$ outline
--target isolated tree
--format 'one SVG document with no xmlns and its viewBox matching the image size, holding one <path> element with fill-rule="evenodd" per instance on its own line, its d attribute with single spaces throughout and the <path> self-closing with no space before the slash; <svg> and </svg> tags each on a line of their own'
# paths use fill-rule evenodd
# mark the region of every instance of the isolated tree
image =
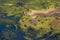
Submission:
<svg viewBox="0 0 60 40">
<path fill-rule="evenodd" d="M 29 0 L 17 0 L 16 4 L 18 5 L 16 6 L 21 6 L 25 5 L 28 1 Z"/>
</svg>

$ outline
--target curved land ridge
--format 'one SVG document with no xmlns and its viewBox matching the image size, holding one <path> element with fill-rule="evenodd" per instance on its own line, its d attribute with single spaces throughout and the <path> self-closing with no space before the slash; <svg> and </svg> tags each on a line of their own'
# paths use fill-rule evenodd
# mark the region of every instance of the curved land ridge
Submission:
<svg viewBox="0 0 60 40">
<path fill-rule="evenodd" d="M 29 15 L 33 17 L 31 18 L 33 18 L 37 17 L 32 15 L 45 15 L 52 16 L 56 14 L 60 14 L 60 7 L 58 7 L 55 9 L 52 8 L 40 10 L 33 10 L 33 9 L 27 13 Z"/>
<path fill-rule="evenodd" d="M 45 14 L 49 14 L 60 13 L 60 7 L 59 7 L 55 9 L 51 8 L 47 9 L 37 10 L 33 10 L 33 9 L 27 13 L 30 15 L 37 14 L 41 14 L 41 13 Z"/>
</svg>

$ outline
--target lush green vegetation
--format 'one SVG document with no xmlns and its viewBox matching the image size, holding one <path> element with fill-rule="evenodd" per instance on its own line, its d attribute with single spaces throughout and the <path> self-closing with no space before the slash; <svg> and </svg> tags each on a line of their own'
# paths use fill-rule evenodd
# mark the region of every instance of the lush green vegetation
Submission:
<svg viewBox="0 0 60 40">
<path fill-rule="evenodd" d="M 34 18 L 31 18 L 33 17 L 29 15 L 26 13 L 30 11 L 30 9 L 36 10 L 47 9 L 52 8 L 56 8 L 60 6 L 60 0 L 0 0 L 0 27 L 4 27 L 3 31 L 2 29 L 1 31 L 2 31 L 0 35 L 1 35 L 0 38 L 2 40 L 20 40 L 15 38 L 20 37 L 21 37 L 21 36 L 25 38 L 26 39 L 21 38 L 23 39 L 19 38 L 22 40 L 49 40 L 47 39 L 52 40 L 60 40 L 60 35 L 58 37 L 52 38 L 50 37 L 54 37 L 52 36 L 60 34 L 60 23 L 59 24 L 60 20 L 60 14 L 56 14 L 51 16 L 47 16 L 46 14 L 46 16 L 36 15 L 38 17 Z M 19 35 L 19 36 L 16 35 L 20 34 Z M 45 35 L 47 36 L 44 36 Z"/>
</svg>

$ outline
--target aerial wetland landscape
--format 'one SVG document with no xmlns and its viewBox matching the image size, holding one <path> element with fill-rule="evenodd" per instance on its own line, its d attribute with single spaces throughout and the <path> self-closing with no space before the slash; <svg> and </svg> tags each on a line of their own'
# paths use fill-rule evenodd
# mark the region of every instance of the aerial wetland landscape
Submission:
<svg viewBox="0 0 60 40">
<path fill-rule="evenodd" d="M 60 40 L 60 0 L 0 0 L 0 40 Z"/>
</svg>

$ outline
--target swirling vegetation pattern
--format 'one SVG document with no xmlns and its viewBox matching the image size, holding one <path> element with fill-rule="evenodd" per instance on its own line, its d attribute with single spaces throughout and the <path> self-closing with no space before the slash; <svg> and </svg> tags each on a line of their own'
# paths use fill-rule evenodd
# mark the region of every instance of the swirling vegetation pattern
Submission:
<svg viewBox="0 0 60 40">
<path fill-rule="evenodd" d="M 0 40 L 60 40 L 60 0 L 0 0 Z"/>
</svg>

